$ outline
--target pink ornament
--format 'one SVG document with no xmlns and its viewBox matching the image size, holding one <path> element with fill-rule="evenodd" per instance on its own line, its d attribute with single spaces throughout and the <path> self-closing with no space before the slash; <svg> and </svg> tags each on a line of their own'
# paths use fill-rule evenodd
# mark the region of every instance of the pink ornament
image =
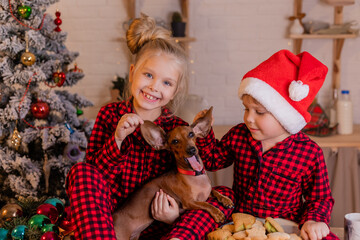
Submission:
<svg viewBox="0 0 360 240">
<path fill-rule="evenodd" d="M 53 205 L 48 203 L 42 203 L 37 209 L 37 214 L 41 214 L 46 216 L 50 219 L 51 223 L 55 224 L 57 222 L 59 215 L 57 208 Z"/>
<path fill-rule="evenodd" d="M 43 234 L 40 239 L 43 240 L 61 240 L 61 238 L 54 232 L 47 232 Z"/>
</svg>

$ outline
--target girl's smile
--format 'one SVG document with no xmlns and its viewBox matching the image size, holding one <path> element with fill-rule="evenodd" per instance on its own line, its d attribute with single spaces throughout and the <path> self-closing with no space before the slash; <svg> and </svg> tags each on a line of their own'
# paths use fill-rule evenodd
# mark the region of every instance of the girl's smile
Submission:
<svg viewBox="0 0 360 240">
<path fill-rule="evenodd" d="M 147 93 L 143 91 L 141 91 L 143 96 L 144 96 L 145 99 L 151 102 L 156 102 L 159 98 Z"/>
</svg>

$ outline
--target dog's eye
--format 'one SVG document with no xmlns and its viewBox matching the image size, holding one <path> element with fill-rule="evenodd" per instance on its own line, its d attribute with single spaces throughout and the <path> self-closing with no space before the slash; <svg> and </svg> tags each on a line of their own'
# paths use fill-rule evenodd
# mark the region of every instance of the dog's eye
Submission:
<svg viewBox="0 0 360 240">
<path fill-rule="evenodd" d="M 171 144 L 175 145 L 179 143 L 179 140 L 175 139 L 174 138 L 171 142 Z"/>
<path fill-rule="evenodd" d="M 193 133 L 195 132 L 190 132 L 188 136 L 191 138 L 193 138 L 195 134 Z"/>
</svg>

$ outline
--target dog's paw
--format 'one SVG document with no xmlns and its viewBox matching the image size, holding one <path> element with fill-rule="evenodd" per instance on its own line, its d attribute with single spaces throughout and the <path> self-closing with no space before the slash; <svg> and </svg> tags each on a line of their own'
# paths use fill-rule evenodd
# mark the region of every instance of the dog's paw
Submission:
<svg viewBox="0 0 360 240">
<path fill-rule="evenodd" d="M 219 210 L 213 217 L 214 219 L 217 223 L 221 223 L 225 221 L 225 216 L 223 212 Z"/>
<path fill-rule="evenodd" d="M 226 207 L 227 208 L 234 208 L 234 204 L 232 200 L 229 198 L 225 196 L 221 199 L 221 201 L 222 205 Z"/>
</svg>

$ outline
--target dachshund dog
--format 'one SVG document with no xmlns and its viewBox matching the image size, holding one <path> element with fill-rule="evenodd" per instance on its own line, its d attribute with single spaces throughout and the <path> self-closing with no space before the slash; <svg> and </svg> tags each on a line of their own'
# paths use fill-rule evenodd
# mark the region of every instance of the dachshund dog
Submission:
<svg viewBox="0 0 360 240">
<path fill-rule="evenodd" d="M 151 224 L 154 220 L 151 215 L 150 210 L 151 204 L 156 192 L 161 189 L 167 194 L 174 198 L 182 209 L 186 210 L 195 209 L 201 209 L 209 212 L 216 222 L 223 222 L 225 219 L 223 212 L 214 206 L 206 202 L 210 195 L 216 198 L 224 207 L 231 208 L 234 206 L 232 200 L 216 191 L 212 189 L 210 180 L 205 171 L 202 160 L 198 154 L 198 150 L 195 143 L 197 137 L 206 137 L 211 128 L 212 114 L 212 106 L 204 116 L 198 119 L 189 126 L 178 126 L 166 134 L 164 130 L 150 121 L 146 121 L 141 126 L 141 132 L 147 143 L 157 150 L 167 149 L 174 154 L 177 168 L 149 182 L 133 193 L 121 207 L 113 213 L 114 226 L 117 239 L 120 240 L 138 239 L 141 232 Z"/>
</svg>

